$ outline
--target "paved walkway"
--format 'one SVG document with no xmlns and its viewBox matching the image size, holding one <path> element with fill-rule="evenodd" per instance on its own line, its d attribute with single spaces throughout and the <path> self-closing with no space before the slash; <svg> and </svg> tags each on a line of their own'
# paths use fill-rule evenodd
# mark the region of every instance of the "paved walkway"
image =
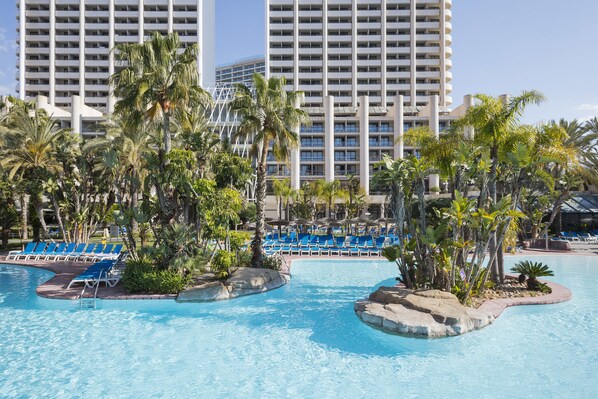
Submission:
<svg viewBox="0 0 598 399">
<path fill-rule="evenodd" d="M 546 283 L 552 290 L 551 294 L 534 297 L 504 298 L 488 300 L 483 303 L 479 308 L 479 309 L 487 312 L 493 314 L 495 318 L 501 315 L 504 310 L 508 307 L 526 305 L 533 305 L 552 304 L 564 302 L 570 300 L 572 297 L 572 292 L 567 288 L 557 283 L 540 280 L 540 281 Z"/>
<path fill-rule="evenodd" d="M 4 255 L 0 263 L 27 266 L 38 268 L 56 273 L 51 279 L 37 287 L 36 292 L 41 297 L 52 299 L 74 300 L 79 299 L 83 289 L 83 284 L 79 283 L 69 289 L 67 288 L 71 280 L 89 267 L 92 263 L 78 262 L 51 262 L 30 260 L 26 261 L 20 260 L 16 261 L 14 260 L 6 261 Z M 115 287 L 110 288 L 103 285 L 99 287 L 97 297 L 101 299 L 120 300 L 138 300 L 161 299 L 174 299 L 177 295 L 127 295 L 121 283 Z M 86 288 L 84 297 L 89 298 L 93 298 L 95 289 Z"/>
</svg>

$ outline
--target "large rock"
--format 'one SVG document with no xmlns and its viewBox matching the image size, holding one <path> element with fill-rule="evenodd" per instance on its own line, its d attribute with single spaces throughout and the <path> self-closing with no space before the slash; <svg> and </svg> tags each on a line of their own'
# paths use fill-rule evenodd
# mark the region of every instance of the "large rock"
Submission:
<svg viewBox="0 0 598 399">
<path fill-rule="evenodd" d="M 184 302 L 203 302 L 227 299 L 229 299 L 230 295 L 229 291 L 223 283 L 219 281 L 213 281 L 211 282 L 207 282 L 183 291 L 177 296 L 177 301 Z"/>
<path fill-rule="evenodd" d="M 223 282 L 217 281 L 208 282 L 186 290 L 179 294 L 177 301 L 184 302 L 203 302 L 230 299 L 242 296 L 265 292 L 282 286 L 288 282 L 287 277 L 279 272 L 274 270 L 268 269 L 238 268 L 230 278 Z"/>
<path fill-rule="evenodd" d="M 450 293 L 437 290 L 425 290 L 415 291 L 397 287 L 381 287 L 366 300 L 355 302 L 355 313 L 366 323 L 390 333 L 431 338 L 459 335 L 485 326 L 493 322 L 494 318 L 491 314 L 461 305 L 456 297 Z"/>
</svg>

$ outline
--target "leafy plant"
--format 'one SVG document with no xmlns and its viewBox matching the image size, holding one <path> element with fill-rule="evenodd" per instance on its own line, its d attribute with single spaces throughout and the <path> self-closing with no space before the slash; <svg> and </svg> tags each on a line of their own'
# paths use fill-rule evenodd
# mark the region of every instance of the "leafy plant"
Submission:
<svg viewBox="0 0 598 399">
<path fill-rule="evenodd" d="M 143 257 L 137 260 L 132 260 L 128 262 L 123 274 L 122 280 L 126 293 L 165 294 L 176 294 L 182 291 L 188 282 L 188 278 L 174 271 L 168 270 L 158 270 L 149 258 Z"/>
<path fill-rule="evenodd" d="M 228 278 L 230 275 L 230 269 L 234 265 L 236 260 L 235 255 L 231 252 L 224 250 L 218 250 L 211 262 L 211 269 L 215 274 L 217 278 L 222 279 Z"/>
<path fill-rule="evenodd" d="M 279 271 L 282 269 L 282 258 L 279 256 L 270 256 L 268 257 L 264 257 L 263 259 L 262 268 L 274 270 Z"/>
<path fill-rule="evenodd" d="M 540 262 L 526 261 L 519 261 L 511 270 L 513 272 L 518 273 L 527 277 L 527 286 L 529 290 L 546 292 L 550 292 L 550 288 L 545 285 L 547 284 L 540 283 L 537 279 L 537 277 L 554 276 L 553 272 L 549 268 L 548 266 Z"/>
</svg>

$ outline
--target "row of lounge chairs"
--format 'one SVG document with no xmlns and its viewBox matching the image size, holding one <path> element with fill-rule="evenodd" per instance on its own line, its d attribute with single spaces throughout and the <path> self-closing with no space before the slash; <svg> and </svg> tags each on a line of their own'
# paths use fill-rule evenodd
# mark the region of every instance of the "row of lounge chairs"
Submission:
<svg viewBox="0 0 598 399">
<path fill-rule="evenodd" d="M 298 236 L 288 235 L 278 240 L 270 237 L 266 239 L 263 245 L 264 250 L 267 255 L 279 254 L 284 255 L 316 255 L 320 256 L 325 255 L 334 256 L 334 255 L 379 257 L 384 247 L 395 243 L 396 239 L 394 236 L 381 236 L 374 239 L 371 235 L 359 236 L 349 236 L 335 237 L 331 235 L 315 235 L 299 234 Z"/>
<path fill-rule="evenodd" d="M 120 271 L 115 267 L 123 261 L 127 254 L 123 254 L 115 259 L 104 259 L 97 262 L 88 267 L 87 269 L 72 280 L 67 287 L 68 290 L 74 285 L 80 283 L 84 284 L 87 288 L 93 288 L 101 283 L 105 283 L 107 287 L 113 287 L 120 281 L 121 275 Z"/>
<path fill-rule="evenodd" d="M 121 253 L 123 248 L 123 244 L 106 244 L 95 244 L 57 243 L 29 242 L 23 251 L 10 251 L 6 260 L 32 260 L 55 261 L 89 261 L 93 262 L 111 259 L 116 259 Z"/>
<path fill-rule="evenodd" d="M 579 242 L 598 243 L 598 230 L 594 230 L 586 233 L 567 232 L 565 231 L 560 233 L 560 234 L 556 239 L 573 242 Z"/>
</svg>

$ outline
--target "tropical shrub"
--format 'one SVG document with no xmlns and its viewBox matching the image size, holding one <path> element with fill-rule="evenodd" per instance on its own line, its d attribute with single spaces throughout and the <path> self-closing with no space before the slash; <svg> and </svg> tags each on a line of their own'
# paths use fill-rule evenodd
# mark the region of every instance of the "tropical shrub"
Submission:
<svg viewBox="0 0 598 399">
<path fill-rule="evenodd" d="M 231 267 L 233 267 L 236 261 L 235 255 L 232 252 L 224 250 L 218 250 L 211 262 L 211 269 L 215 274 L 217 278 L 222 279 L 229 277 Z"/>
<path fill-rule="evenodd" d="M 250 232 L 240 231 L 231 231 L 229 234 L 229 243 L 231 252 L 239 252 L 244 245 L 248 242 L 251 236 Z"/>
<path fill-rule="evenodd" d="M 188 278 L 174 271 L 168 270 L 157 270 L 149 258 L 143 257 L 138 260 L 132 260 L 128 262 L 123 274 L 122 281 L 126 292 L 130 294 L 136 293 L 159 294 L 176 294 L 182 291 L 188 282 Z"/>
<path fill-rule="evenodd" d="M 531 290 L 551 293 L 551 289 L 546 284 L 540 283 L 537 279 L 537 277 L 554 276 L 553 272 L 549 268 L 548 266 L 540 262 L 532 262 L 527 260 L 518 262 L 510 271 L 520 274 L 520 281 L 522 280 L 521 275 L 527 276 L 527 288 Z"/>
<path fill-rule="evenodd" d="M 250 250 L 249 249 L 247 250 L 241 251 L 237 253 L 237 267 L 251 267 L 251 262 L 252 254 Z"/>
<path fill-rule="evenodd" d="M 267 269 L 269 269 L 279 271 L 282 269 L 282 257 L 278 256 L 271 256 L 267 257 L 264 257 L 263 260 L 261 267 Z"/>
</svg>

